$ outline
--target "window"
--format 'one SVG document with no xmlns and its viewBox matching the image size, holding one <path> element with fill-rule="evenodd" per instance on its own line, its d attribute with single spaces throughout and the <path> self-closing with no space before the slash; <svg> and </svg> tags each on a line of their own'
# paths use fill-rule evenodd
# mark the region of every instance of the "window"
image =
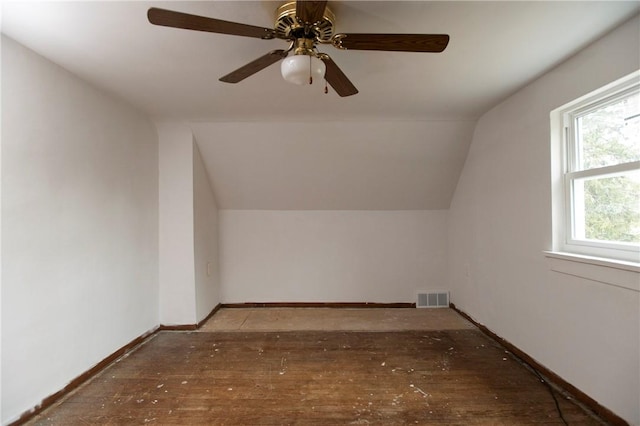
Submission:
<svg viewBox="0 0 640 426">
<path fill-rule="evenodd" d="M 554 195 L 554 202 L 561 202 L 561 238 L 558 249 L 567 252 L 638 262 L 640 258 L 640 83 L 636 72 L 633 77 L 584 98 L 557 111 L 557 121 L 560 126 L 562 145 L 560 184 L 561 197 Z"/>
</svg>

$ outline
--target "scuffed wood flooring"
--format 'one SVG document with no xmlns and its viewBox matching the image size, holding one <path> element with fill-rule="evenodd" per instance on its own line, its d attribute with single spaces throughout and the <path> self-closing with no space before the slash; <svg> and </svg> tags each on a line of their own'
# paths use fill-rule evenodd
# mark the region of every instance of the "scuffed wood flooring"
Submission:
<svg viewBox="0 0 640 426">
<path fill-rule="evenodd" d="M 475 328 L 444 330 L 380 332 L 317 331 L 257 332 L 160 332 L 132 353 L 113 364 L 64 400 L 37 416 L 29 424 L 90 425 L 155 424 L 161 425 L 274 424 L 431 424 L 471 425 L 563 424 L 548 387 L 502 348 Z M 601 424 L 564 396 L 555 394 L 567 423 L 583 425 Z"/>
</svg>

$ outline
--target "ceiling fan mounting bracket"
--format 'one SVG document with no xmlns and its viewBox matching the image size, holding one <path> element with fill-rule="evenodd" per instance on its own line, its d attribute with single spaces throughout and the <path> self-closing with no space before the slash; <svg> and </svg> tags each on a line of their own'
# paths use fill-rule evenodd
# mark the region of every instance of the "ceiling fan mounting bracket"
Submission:
<svg viewBox="0 0 640 426">
<path fill-rule="evenodd" d="M 274 31 L 273 30 L 265 29 L 264 34 L 261 38 L 265 40 L 275 39 L 276 37 L 276 35 Z"/>
<path fill-rule="evenodd" d="M 296 1 L 290 1 L 281 5 L 276 12 L 276 20 L 274 26 L 277 38 L 290 39 L 302 37 L 313 38 L 320 42 L 328 42 L 332 37 L 334 32 L 335 16 L 333 12 L 326 6 L 322 18 L 315 22 L 301 22 L 296 16 Z"/>
<path fill-rule="evenodd" d="M 347 35 L 348 34 L 336 34 L 332 39 L 330 42 L 333 46 L 341 50 L 347 50 L 347 48 L 343 46 L 342 42 L 345 37 L 346 39 Z"/>
</svg>

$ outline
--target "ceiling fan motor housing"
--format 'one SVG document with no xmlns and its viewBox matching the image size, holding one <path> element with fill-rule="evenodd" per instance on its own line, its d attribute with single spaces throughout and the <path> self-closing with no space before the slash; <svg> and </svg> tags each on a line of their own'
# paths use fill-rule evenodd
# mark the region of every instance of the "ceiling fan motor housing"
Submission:
<svg viewBox="0 0 640 426">
<path fill-rule="evenodd" d="M 314 39 L 320 42 L 329 42 L 334 34 L 335 17 L 334 13 L 326 6 L 322 18 L 316 22 L 311 23 L 305 29 L 305 23 L 299 21 L 296 17 L 296 1 L 290 1 L 280 6 L 277 10 L 276 15 L 276 19 L 274 27 L 278 38 L 291 39 L 302 37 Z"/>
</svg>

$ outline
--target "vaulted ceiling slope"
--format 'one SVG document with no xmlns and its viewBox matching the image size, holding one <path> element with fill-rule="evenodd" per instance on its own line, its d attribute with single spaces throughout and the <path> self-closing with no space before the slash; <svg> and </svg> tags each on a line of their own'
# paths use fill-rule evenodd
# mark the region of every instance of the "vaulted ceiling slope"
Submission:
<svg viewBox="0 0 640 426">
<path fill-rule="evenodd" d="M 294 86 L 281 79 L 278 63 L 236 84 L 223 83 L 217 79 L 273 49 L 287 49 L 285 42 L 186 30 L 150 25 L 146 13 L 151 6 L 271 28 L 279 1 L 198 1 L 194 2 L 102 1 L 65 2 L 49 1 L 3 1 L 2 6 L 2 32 L 96 86 L 118 96 L 147 113 L 153 120 L 186 122 L 192 126 L 221 208 L 285 209 L 441 209 L 449 205 L 472 135 L 474 122 L 493 105 L 637 13 L 640 3 L 635 1 L 501 1 L 495 2 L 473 1 L 328 1 L 336 16 L 336 32 L 411 33 L 449 34 L 452 39 L 443 54 L 337 50 L 331 46 L 322 46 L 360 91 L 357 95 L 341 98 L 331 90 L 325 96 L 324 85 Z"/>
<path fill-rule="evenodd" d="M 218 203 L 226 208 L 243 209 L 290 210 L 416 210 L 447 209 L 464 162 L 475 124 L 473 121 L 461 122 L 445 121 L 427 122 L 332 122 L 209 123 L 192 124 L 192 128 L 209 172 Z"/>
</svg>

